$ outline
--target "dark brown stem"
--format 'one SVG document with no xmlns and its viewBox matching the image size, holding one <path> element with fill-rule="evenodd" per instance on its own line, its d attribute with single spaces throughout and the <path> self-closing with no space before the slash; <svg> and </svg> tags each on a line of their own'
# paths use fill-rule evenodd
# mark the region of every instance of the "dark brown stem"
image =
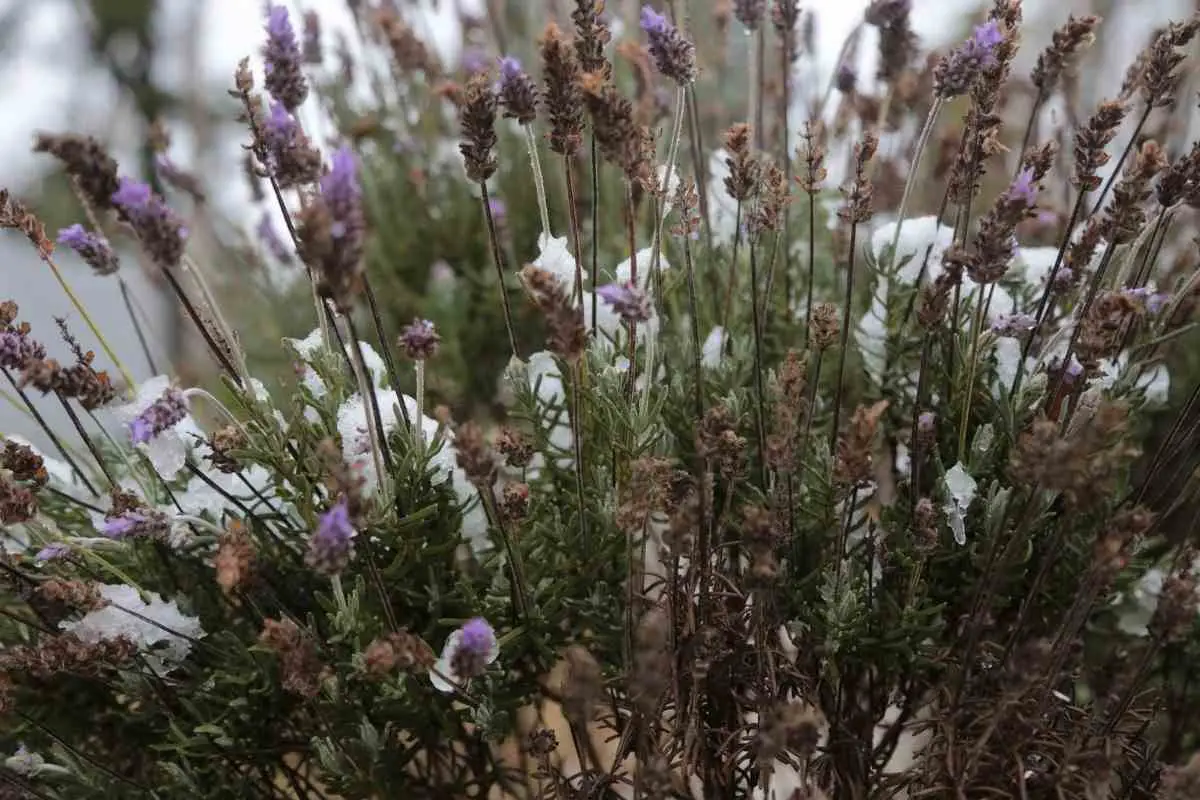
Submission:
<svg viewBox="0 0 1200 800">
<path fill-rule="evenodd" d="M 756 428 L 758 441 L 759 459 L 758 465 L 760 486 L 765 493 L 768 489 L 766 458 L 765 394 L 763 374 L 765 369 L 762 356 L 762 327 L 760 317 L 756 248 L 756 242 L 751 240 L 748 247 L 749 251 L 753 331 L 754 337 L 754 361 L 756 412 Z"/>
<path fill-rule="evenodd" d="M 849 264 L 847 273 L 846 290 L 843 312 L 842 328 L 840 338 L 840 347 L 838 373 L 833 412 L 833 422 L 830 434 L 830 454 L 835 454 L 841 411 L 842 397 L 844 385 L 846 358 L 849 347 L 850 320 L 852 313 L 854 274 L 856 255 L 857 222 L 853 222 L 850 228 L 849 251 Z"/>
<path fill-rule="evenodd" d="M 56 396 L 76 430 L 78 434 L 107 480 L 111 488 L 116 489 L 119 485 L 109 470 L 102 456 L 87 433 L 77 415 L 65 397 L 60 392 L 55 392 Z"/>
<path fill-rule="evenodd" d="M 390 447 L 387 441 L 387 432 L 384 426 L 379 401 L 377 388 L 374 384 L 374 379 L 366 365 L 359 334 L 350 314 L 346 314 L 345 318 L 352 349 L 352 356 L 367 385 L 369 397 L 364 399 L 374 420 L 374 425 L 378 435 L 378 444 L 388 476 L 379 475 L 380 486 L 390 475 L 393 465 Z M 398 404 L 403 406 L 403 401 Z"/>
<path fill-rule="evenodd" d="M 385 332 L 382 317 L 372 285 L 365 273 L 363 277 L 364 291 L 373 321 L 391 388 L 398 393 L 402 392 L 397 368 L 391 347 L 391 343 Z M 399 403 L 402 418 L 407 428 L 411 429 L 413 422 L 409 419 L 407 409 L 404 403 Z"/>
<path fill-rule="evenodd" d="M 590 137 L 591 183 L 592 189 L 591 220 L 592 225 L 591 234 L 591 275 L 592 293 L 591 304 L 592 336 L 598 336 L 597 314 L 598 310 L 598 295 L 596 290 L 600 285 L 600 278 L 598 268 L 599 228 L 599 208 L 600 200 L 599 163 L 597 143 L 594 133 Z"/>
<path fill-rule="evenodd" d="M 519 356 L 509 300 L 505 282 L 505 272 L 503 259 L 494 220 L 489 203 L 489 196 L 485 180 L 479 183 L 481 194 L 481 202 L 488 230 L 493 260 L 496 269 L 507 335 L 509 339 L 511 352 L 515 358 Z"/>
<path fill-rule="evenodd" d="M 159 372 L 152 355 L 140 323 L 135 313 L 127 283 L 122 276 L 118 276 L 118 285 L 121 292 L 123 302 L 139 343 L 142 349 L 151 373 L 155 375 Z"/>
<path fill-rule="evenodd" d="M 190 319 L 201 334 L 210 350 L 221 366 L 234 381 L 240 383 L 238 374 L 224 349 L 217 342 L 203 320 L 195 306 L 188 297 L 171 269 L 165 269 L 161 272 L 166 278 L 169 285 L 179 299 Z"/>
<path fill-rule="evenodd" d="M 736 207 L 734 239 L 728 272 L 721 320 L 723 344 L 728 341 L 728 327 L 732 308 L 734 292 L 737 281 L 737 264 L 741 239 L 742 202 L 738 199 Z"/>
<path fill-rule="evenodd" d="M 564 168 L 571 238 L 573 243 L 573 249 L 575 260 L 575 288 L 573 295 L 574 301 L 581 304 L 583 289 L 583 275 L 580 228 L 576 194 L 572 165 L 572 160 L 570 156 L 564 156 Z M 595 315 L 592 319 L 592 327 L 595 328 Z"/>
</svg>

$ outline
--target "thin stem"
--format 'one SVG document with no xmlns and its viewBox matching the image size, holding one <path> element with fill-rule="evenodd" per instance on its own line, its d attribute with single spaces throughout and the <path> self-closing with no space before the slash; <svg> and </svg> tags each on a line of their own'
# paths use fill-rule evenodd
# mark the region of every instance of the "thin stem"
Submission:
<svg viewBox="0 0 1200 800">
<path fill-rule="evenodd" d="M 684 113 L 685 88 L 681 85 L 677 90 L 672 130 L 669 142 L 667 159 L 663 185 L 664 198 L 669 198 L 671 183 L 674 173 L 679 141 L 681 136 Z M 659 275 L 663 232 L 668 211 L 668 202 L 664 201 L 658 218 L 652 246 L 651 278 L 655 287 L 659 286 Z"/>
<path fill-rule="evenodd" d="M 414 364 L 416 387 L 415 391 L 416 417 L 416 423 L 411 426 L 416 447 L 419 453 L 423 452 L 424 448 L 423 422 L 424 416 L 425 374 L 425 359 L 417 359 Z"/>
<path fill-rule="evenodd" d="M 692 346 L 694 378 L 694 396 L 696 423 L 703 419 L 704 408 L 703 397 L 702 356 L 698 312 L 698 304 L 695 271 L 690 245 L 690 238 L 684 235 L 683 242 L 685 265 L 688 288 L 689 318 Z"/>
<path fill-rule="evenodd" d="M 512 321 L 512 315 L 505 282 L 505 270 L 494 219 L 490 207 L 488 190 L 485 181 L 480 181 L 481 197 L 482 206 L 488 230 L 494 264 L 496 268 L 506 329 L 510 344 L 510 348 L 514 357 L 519 357 L 515 333 Z"/>
<path fill-rule="evenodd" d="M 702 134 L 700 129 L 699 116 L 695 95 L 695 87 L 693 83 L 686 89 L 687 97 L 688 124 L 691 154 L 693 162 L 693 168 L 698 192 L 699 208 L 705 232 L 707 249 L 711 252 L 713 241 L 707 193 L 707 173 L 703 160 Z"/>
<path fill-rule="evenodd" d="M 583 283 L 583 267 L 582 263 L 580 223 L 578 213 L 576 190 L 574 183 L 574 174 L 571 156 L 564 156 L 563 160 L 569 216 L 570 231 L 575 259 L 575 287 L 573 293 L 573 298 L 576 303 L 582 303 Z M 596 322 L 593 315 L 593 327 Z"/>
<path fill-rule="evenodd" d="M 163 270 L 162 274 L 166 277 L 168 283 L 180 301 L 189 317 L 205 341 L 213 355 L 228 375 L 239 381 L 239 375 L 223 348 L 219 345 L 193 303 L 187 295 L 172 270 Z"/>
<path fill-rule="evenodd" d="M 582 391 L 583 369 L 582 362 L 578 360 L 571 364 L 572 373 L 571 406 L 570 413 L 574 454 L 574 469 L 576 481 L 576 497 L 582 550 L 586 557 L 591 555 L 591 545 L 586 516 L 585 483 L 584 475 L 585 471 L 582 432 L 584 423 L 582 416 Z"/>
<path fill-rule="evenodd" d="M 364 290 L 373 321 L 391 388 L 399 393 L 401 389 L 400 381 L 390 341 L 385 332 L 382 318 L 373 288 L 368 276 L 364 272 L 363 279 Z M 402 418 L 406 425 L 412 425 L 412 421 L 408 419 L 405 403 L 399 403 Z"/>
<path fill-rule="evenodd" d="M 905 184 L 897 214 L 896 225 L 891 244 L 889 273 L 894 274 L 897 268 L 898 259 L 896 255 L 902 229 L 912 191 L 918 179 L 919 170 L 924 153 L 930 138 L 943 103 L 942 98 L 938 97 L 933 102 L 917 142 L 913 158 Z"/>
<path fill-rule="evenodd" d="M 250 391 L 250 377 L 244 354 L 238 344 L 234 329 L 224 317 L 216 298 L 198 265 L 189 258 L 185 256 L 181 263 L 183 267 L 193 278 L 200 290 L 201 294 L 209 308 L 219 332 L 225 340 L 233 358 L 238 371 L 239 381 L 246 390 Z"/>
<path fill-rule="evenodd" d="M 737 280 L 737 267 L 738 253 L 741 241 L 742 215 L 742 202 L 739 198 L 736 204 L 735 219 L 735 231 L 731 257 L 729 265 L 721 323 L 723 332 L 727 332 L 730 319 L 734 293 Z M 727 333 L 722 338 L 727 341 Z"/>
<path fill-rule="evenodd" d="M 1138 143 L 1139 134 L 1153 110 L 1153 105 L 1147 104 L 1121 154 L 1091 209 L 1091 216 L 1095 215 L 1101 208 L 1105 199 L 1115 183 L 1121 176 L 1123 166 L 1134 148 Z"/>
<path fill-rule="evenodd" d="M 392 462 L 389 448 L 386 441 L 386 431 L 383 424 L 378 395 L 370 379 L 370 374 L 366 366 L 357 331 L 350 316 L 344 315 L 350 341 L 350 352 L 352 365 L 356 380 L 367 410 L 368 431 L 377 473 L 379 487 L 383 489 L 386 485 L 386 479 L 390 474 Z"/>
<path fill-rule="evenodd" d="M 86 431 L 78 417 L 65 397 L 57 391 L 56 396 L 75 428 L 77 432 L 112 488 L 116 489 L 119 485 L 109 471 L 100 453 Z"/>
<path fill-rule="evenodd" d="M 1058 273 L 1062 265 L 1066 251 L 1070 243 L 1073 230 L 1083 209 L 1087 194 L 1086 189 L 1080 189 L 1060 245 L 1055 261 L 1047 279 L 1035 316 L 1034 327 L 1029 333 L 1021 352 L 1013 382 L 1008 395 L 1014 398 L 1023 376 L 1026 361 L 1033 343 L 1038 337 L 1047 312 L 1049 302 Z"/>
<path fill-rule="evenodd" d="M 156 365 L 140 323 L 134 311 L 129 289 L 127 284 L 122 276 L 118 276 L 118 284 L 126 310 L 150 370 L 151 374 L 158 375 L 158 369 Z"/>
<path fill-rule="evenodd" d="M 1017 162 L 1011 183 L 1016 181 L 1024 165 L 1025 154 L 1033 137 L 1034 130 L 1036 126 L 1038 117 L 1045 99 L 1045 93 L 1039 90 L 1030 111 L 1019 151 L 1017 153 Z"/>
<path fill-rule="evenodd" d="M 968 363 L 967 379 L 964 390 L 963 413 L 960 423 L 958 451 L 958 459 L 961 463 L 965 459 L 971 408 L 974 391 L 974 384 L 977 365 L 979 346 L 979 341 L 982 337 L 983 321 L 987 306 L 984 300 L 983 286 L 979 284 L 976 294 L 976 311 L 971 331 L 971 347 Z"/>
<path fill-rule="evenodd" d="M 1091 279 L 1085 300 L 1078 313 L 1067 348 L 1062 358 L 1063 369 L 1060 369 L 1053 389 L 1047 397 L 1053 398 L 1057 396 L 1063 385 L 1067 374 L 1066 367 L 1070 362 L 1080 334 L 1084 326 L 1116 248 L 1116 243 L 1110 242 L 1106 247 L 1100 263 Z"/>
<path fill-rule="evenodd" d="M 600 194 L 598 145 L 593 131 L 590 137 L 591 186 L 592 190 L 591 223 L 591 268 L 592 294 L 591 303 L 592 337 L 598 336 L 598 295 L 595 289 L 600 286 L 600 280 L 598 264 L 599 230 L 599 212 Z"/>
<path fill-rule="evenodd" d="M 50 269 L 55 278 L 92 333 L 96 338 L 109 359 L 120 372 L 129 387 L 137 386 L 131 374 L 116 355 L 88 312 L 63 275 L 49 254 L 38 248 L 40 258 Z"/>
<path fill-rule="evenodd" d="M 755 379 L 756 421 L 759 455 L 759 475 L 760 485 L 763 491 L 767 491 L 766 446 L 765 393 L 763 382 L 764 365 L 762 355 L 762 328 L 760 316 L 756 248 L 756 241 L 750 240 L 749 247 L 752 312 L 752 320 L 754 331 L 754 365 Z"/>
<path fill-rule="evenodd" d="M 849 347 L 850 321 L 852 310 L 854 275 L 857 245 L 857 221 L 850 226 L 849 260 L 840 344 L 838 373 L 833 412 L 833 422 L 830 434 L 830 453 L 835 453 L 840 419 L 847 351 Z"/>
<path fill-rule="evenodd" d="M 813 302 L 815 278 L 815 224 L 816 220 L 815 205 L 815 192 L 808 192 L 808 221 L 809 225 L 808 236 L 808 276 L 806 290 L 806 318 L 803 343 L 806 349 L 809 344 L 812 319 Z"/>
<path fill-rule="evenodd" d="M 543 232 L 549 238 L 552 234 L 550 224 L 544 177 L 538 152 L 537 143 L 531 124 L 526 124 L 521 126 L 524 132 L 532 170 Z"/>
</svg>

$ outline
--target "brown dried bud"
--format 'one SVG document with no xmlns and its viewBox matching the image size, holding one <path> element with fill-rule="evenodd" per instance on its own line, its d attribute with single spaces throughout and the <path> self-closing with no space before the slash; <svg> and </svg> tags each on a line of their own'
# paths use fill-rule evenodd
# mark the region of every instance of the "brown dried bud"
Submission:
<svg viewBox="0 0 1200 800">
<path fill-rule="evenodd" d="M 813 307 L 812 326 L 810 333 L 810 342 L 813 349 L 818 352 L 824 351 L 838 343 L 840 336 L 840 322 L 838 308 L 833 303 L 820 303 Z"/>
<path fill-rule="evenodd" d="M 455 444 L 457 452 L 457 465 L 463 469 L 469 482 L 478 489 L 489 489 L 495 484 L 498 471 L 494 456 L 481 428 L 473 422 L 466 422 L 461 425 L 455 434 Z"/>
<path fill-rule="evenodd" d="M 1061 76 L 1073 66 L 1072 62 L 1080 50 L 1091 45 L 1095 40 L 1094 31 L 1099 21 L 1099 17 L 1092 15 L 1077 18 L 1072 15 L 1068 17 L 1068 21 L 1053 33 L 1051 44 L 1039 55 L 1031 77 L 1032 82 L 1043 98 L 1054 92 Z"/>
<path fill-rule="evenodd" d="M 580 150 L 584 125 L 582 96 L 579 85 L 581 70 L 573 52 L 556 25 L 549 23 L 541 40 L 541 54 L 545 79 L 544 106 L 550 121 L 549 143 L 551 151 L 566 156 L 572 156 Z"/>
<path fill-rule="evenodd" d="M 726 163 L 729 169 L 729 174 L 724 180 L 725 191 L 734 199 L 743 202 L 757 196 L 759 189 L 763 164 L 752 148 L 753 134 L 751 126 L 746 123 L 737 123 L 729 128 L 724 135 L 724 145 L 727 152 Z"/>
<path fill-rule="evenodd" d="M 266 619 L 258 641 L 278 656 L 283 688 L 289 692 L 309 699 L 316 698 L 328 670 L 320 659 L 316 644 L 309 635 L 289 619 Z"/>
<path fill-rule="evenodd" d="M 112 197 L 119 187 L 117 163 L 94 137 L 71 134 L 58 134 L 38 133 L 35 139 L 34 151 L 48 153 L 59 160 L 68 174 L 75 179 L 93 209 L 101 211 L 113 208 Z"/>
<path fill-rule="evenodd" d="M 244 431 L 239 426 L 231 424 L 219 429 L 209 436 L 207 442 L 210 452 L 204 457 L 218 470 L 227 474 L 235 474 L 241 470 L 241 465 L 233 455 L 234 451 L 245 448 L 248 444 Z"/>
<path fill-rule="evenodd" d="M 472 182 L 483 183 L 495 173 L 497 166 L 494 150 L 497 140 L 495 125 L 497 99 L 486 73 L 479 73 L 470 78 L 466 87 L 461 115 L 462 141 L 460 145 L 467 176 Z"/>
<path fill-rule="evenodd" d="M 587 332 L 584 321 L 582 308 L 573 303 L 561 281 L 550 272 L 530 265 L 522 269 L 521 278 L 526 289 L 545 318 L 549 334 L 547 342 L 549 349 L 564 360 L 575 362 L 582 356 L 587 344 Z"/>
<path fill-rule="evenodd" d="M 502 493 L 500 512 L 506 522 L 518 522 L 524 519 L 528 513 L 530 498 L 530 487 L 524 483 L 513 483 L 505 486 Z"/>
<path fill-rule="evenodd" d="M 1123 103 L 1115 101 L 1104 101 L 1082 129 L 1077 132 L 1075 138 L 1075 165 L 1074 184 L 1081 189 L 1094 190 L 1100 186 L 1101 180 L 1096 174 L 1097 170 L 1107 164 L 1111 157 L 1105 149 L 1116 135 L 1127 109 Z"/>
<path fill-rule="evenodd" d="M 845 434 L 839 437 L 837 444 L 837 454 L 834 467 L 834 483 L 844 486 L 854 486 L 870 480 L 872 476 L 872 448 L 881 418 L 888 405 L 888 401 L 882 400 L 869 407 L 859 406 L 852 416 Z"/>
<path fill-rule="evenodd" d="M 217 551 L 214 557 L 214 565 L 217 583 L 226 595 L 230 595 L 246 583 L 251 573 L 255 554 L 253 543 L 244 524 L 237 520 L 232 520 L 226 529 L 219 538 Z"/>
<path fill-rule="evenodd" d="M 718 404 L 707 411 L 696 432 L 696 448 L 700 457 L 713 462 L 721 473 L 728 475 L 736 474 L 743 468 L 747 441 L 737 433 L 737 421 L 727 406 Z"/>
<path fill-rule="evenodd" d="M 380 679 L 397 670 L 406 673 L 424 673 L 435 663 L 436 659 L 432 649 L 419 637 L 402 629 L 383 638 L 372 641 L 363 652 L 363 665 L 366 672 L 371 678 Z"/>
<path fill-rule="evenodd" d="M 505 458 L 508 466 L 519 469 L 528 466 L 535 453 L 533 445 L 519 431 L 507 426 L 500 428 L 496 441 L 496 448 Z"/>
</svg>

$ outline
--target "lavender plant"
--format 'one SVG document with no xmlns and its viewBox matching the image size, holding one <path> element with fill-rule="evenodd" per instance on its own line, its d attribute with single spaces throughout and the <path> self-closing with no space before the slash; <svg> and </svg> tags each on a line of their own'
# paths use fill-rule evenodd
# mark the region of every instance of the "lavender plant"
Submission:
<svg viewBox="0 0 1200 800">
<path fill-rule="evenodd" d="M 138 245 L 188 315 L 220 374 L 204 387 L 161 375 L 136 385 L 64 277 L 63 292 L 104 353 L 103 361 L 59 321 L 71 364 L 47 357 L 47 333 L 22 323 L 16 300 L 0 305 L 0 362 L 11 401 L 43 425 L 45 451 L 11 437 L 0 447 L 0 743 L 2 791 L 12 797 L 1190 798 L 1200 784 L 1195 482 L 1200 386 L 1176 354 L 1192 343 L 1199 272 L 1188 230 L 1200 201 L 1200 145 L 1178 141 L 1188 103 L 1177 89 L 1200 19 L 1163 25 L 1111 101 L 1052 119 L 1043 112 L 1100 21 L 1069 18 L 1037 62 L 1028 118 L 1011 118 L 1021 3 L 998 0 L 961 46 L 921 60 L 908 2 L 875 0 L 862 21 L 879 34 L 877 75 L 855 74 L 848 45 L 828 90 L 792 84 L 810 15 L 788 0 L 738 3 L 714 26 L 647 5 L 613 48 L 614 19 L 590 0 L 576 0 L 572 14 L 512 54 L 514 15 L 489 19 L 499 53 L 456 84 L 399 11 L 354 4 L 365 49 L 333 76 L 321 72 L 320 18 L 306 15 L 302 41 L 282 5 L 266 10 L 263 97 L 248 59 L 236 69 L 232 94 L 246 128 L 247 173 L 263 191 L 265 248 L 296 275 L 291 307 L 311 332 L 278 345 L 296 367 L 294 380 L 262 372 L 222 301 L 221 272 L 191 256 L 187 214 L 121 169 L 94 138 L 40 134 L 35 148 L 56 158 L 78 192 L 81 220 L 51 239 L 35 211 L 0 193 L 0 226 L 26 238 L 45 268 L 72 257 L 120 281 L 120 246 Z M 749 31 L 749 95 L 725 122 L 720 150 L 699 102 L 721 53 L 701 47 L 736 25 Z M 330 146 L 303 122 L 315 107 L 339 132 Z M 66 410 L 69 430 L 45 422 L 44 402 Z"/>
</svg>

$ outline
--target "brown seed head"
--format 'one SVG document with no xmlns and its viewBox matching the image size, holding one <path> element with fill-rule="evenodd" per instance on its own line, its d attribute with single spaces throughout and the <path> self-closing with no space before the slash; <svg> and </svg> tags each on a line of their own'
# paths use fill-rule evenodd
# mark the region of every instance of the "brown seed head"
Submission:
<svg viewBox="0 0 1200 800">
<path fill-rule="evenodd" d="M 470 78 L 466 87 L 460 117 L 462 140 L 460 147 L 467 175 L 472 182 L 483 183 L 495 173 L 497 166 L 494 150 L 497 140 L 495 126 L 497 99 L 486 73 L 478 73 Z"/>
<path fill-rule="evenodd" d="M 581 70 L 574 53 L 557 26 L 552 21 L 547 27 L 541 41 L 541 54 L 545 79 L 544 98 L 544 108 L 550 120 L 549 142 L 551 151 L 564 156 L 572 156 L 578 152 L 581 146 L 584 123 L 584 113 L 582 95 L 579 85 Z"/>
<path fill-rule="evenodd" d="M 1063 73 L 1072 69 L 1074 60 L 1079 52 L 1093 43 L 1095 38 L 1094 31 L 1100 20 L 1098 16 L 1090 15 L 1077 18 L 1072 15 L 1068 17 L 1068 21 L 1053 33 L 1051 43 L 1039 56 L 1030 79 L 1043 98 L 1054 92 Z"/>
</svg>

